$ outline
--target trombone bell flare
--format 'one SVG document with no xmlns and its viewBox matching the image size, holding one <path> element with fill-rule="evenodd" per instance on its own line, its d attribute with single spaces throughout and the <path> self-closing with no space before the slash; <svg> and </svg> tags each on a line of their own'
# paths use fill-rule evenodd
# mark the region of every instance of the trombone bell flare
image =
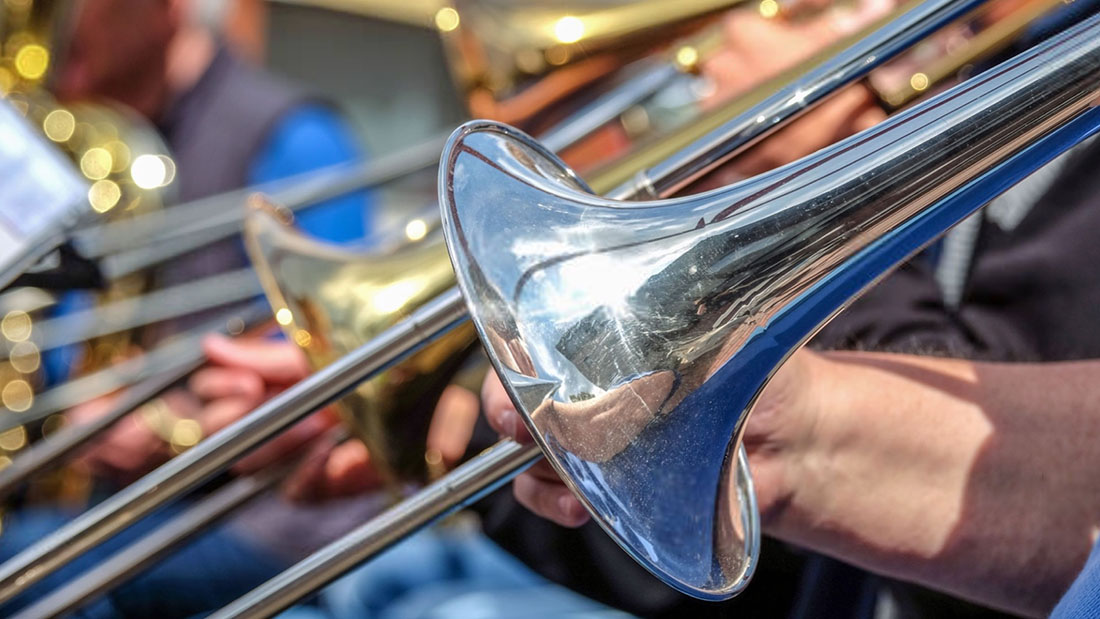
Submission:
<svg viewBox="0 0 1100 619">
<path fill-rule="evenodd" d="M 454 285 L 454 276 L 441 235 L 408 244 L 390 252 L 351 250 L 312 239 L 290 226 L 291 214 L 258 196 L 253 199 L 244 226 L 246 247 L 268 298 L 289 340 L 295 342 L 305 353 L 313 369 L 320 369 L 343 357 Z M 472 325 L 463 323 L 403 361 L 362 384 L 340 401 L 336 408 L 353 435 L 362 440 L 371 453 L 372 464 L 396 494 L 404 492 L 409 483 L 422 484 L 444 473 L 445 467 L 438 454 L 428 450 L 427 438 L 435 402 L 477 343 Z"/>
<path fill-rule="evenodd" d="M 514 403 L 553 465 L 601 524 L 623 548 L 670 586 L 705 600 L 729 597 L 744 587 L 755 557 L 756 516 L 748 473 L 734 458 L 750 408 L 778 366 L 856 295 L 929 241 L 1100 125 L 1100 18 L 1095 18 L 923 104 L 805 159 L 735 185 L 702 194 L 658 202 L 622 203 L 590 195 L 561 161 L 519 130 L 483 120 L 466 124 L 453 135 L 441 163 L 440 190 L 447 246 L 477 329 Z"/>
</svg>

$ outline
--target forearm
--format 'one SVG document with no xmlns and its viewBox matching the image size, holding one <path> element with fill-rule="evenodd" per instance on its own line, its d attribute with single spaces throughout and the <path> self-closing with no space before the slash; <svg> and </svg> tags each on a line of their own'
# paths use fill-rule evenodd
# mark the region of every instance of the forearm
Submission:
<svg viewBox="0 0 1100 619">
<path fill-rule="evenodd" d="M 821 446 L 791 469 L 791 490 L 785 504 L 768 516 L 770 529 L 774 535 L 836 556 L 875 571 L 942 589 L 982 602 L 1033 614 L 1048 612 L 1085 561 L 1100 515 L 1100 449 L 1096 440 L 1100 437 L 1100 363 L 1030 365 L 976 364 L 962 361 L 860 353 L 838 353 L 815 358 L 811 364 L 812 389 L 820 408 L 814 440 Z"/>
</svg>

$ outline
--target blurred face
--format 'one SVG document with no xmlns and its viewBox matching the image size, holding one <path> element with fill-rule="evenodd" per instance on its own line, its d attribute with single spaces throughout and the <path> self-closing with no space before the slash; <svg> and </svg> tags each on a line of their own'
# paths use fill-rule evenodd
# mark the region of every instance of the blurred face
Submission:
<svg viewBox="0 0 1100 619">
<path fill-rule="evenodd" d="M 81 0 L 74 9 L 74 17 L 66 56 L 59 65 L 55 79 L 55 93 L 61 100 L 92 99 L 109 99 L 122 103 L 155 120 L 163 110 L 169 92 L 166 74 L 168 48 L 179 26 L 173 0 Z"/>
</svg>

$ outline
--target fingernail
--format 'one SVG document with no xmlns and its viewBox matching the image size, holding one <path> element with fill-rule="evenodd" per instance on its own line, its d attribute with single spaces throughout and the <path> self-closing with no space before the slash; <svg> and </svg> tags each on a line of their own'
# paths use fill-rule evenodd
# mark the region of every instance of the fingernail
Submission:
<svg viewBox="0 0 1100 619">
<path fill-rule="evenodd" d="M 509 436 L 515 437 L 517 434 L 518 413 L 514 410 L 508 408 L 505 413 L 505 423 Z"/>
<path fill-rule="evenodd" d="M 497 425 L 503 436 L 514 437 L 516 429 L 516 411 L 506 408 L 501 410 L 497 415 Z"/>
</svg>

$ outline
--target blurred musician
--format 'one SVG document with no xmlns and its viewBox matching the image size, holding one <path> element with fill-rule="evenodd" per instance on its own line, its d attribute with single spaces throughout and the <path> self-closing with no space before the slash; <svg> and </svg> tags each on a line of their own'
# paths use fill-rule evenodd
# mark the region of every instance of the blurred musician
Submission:
<svg viewBox="0 0 1100 619">
<path fill-rule="evenodd" d="M 189 200 L 361 158 L 362 154 L 348 125 L 331 105 L 262 71 L 237 56 L 234 40 L 223 38 L 223 23 L 233 18 L 232 36 L 253 35 L 260 30 L 243 26 L 263 5 L 252 0 L 217 2 L 202 0 L 87 0 L 74 6 L 65 55 L 59 62 L 53 85 L 61 100 L 103 100 L 130 107 L 156 124 L 170 145 L 177 168 L 178 202 Z M 284 568 L 285 560 L 232 532 L 215 532 L 198 542 L 186 553 L 133 583 L 117 597 L 88 609 L 90 616 L 145 615 L 155 609 L 183 616 L 210 609 Z M 82 459 L 104 486 L 104 496 L 167 459 L 174 452 L 138 414 L 118 422 Z M 329 201 L 302 213 L 299 221 L 308 232 L 334 242 L 362 239 L 369 227 L 369 197 L 361 192 Z M 228 240 L 177 259 L 152 274 L 158 285 L 172 285 L 248 264 L 239 241 Z M 208 435 L 253 407 L 246 383 L 237 395 L 211 410 L 203 406 L 203 391 L 176 390 L 163 398 L 175 417 L 196 419 Z M 35 509 L 6 515 L 0 553 L 5 558 L 60 525 L 72 515 Z M 296 427 L 283 441 L 296 445 L 315 436 L 333 422 L 323 413 Z M 161 521 L 158 516 L 90 556 L 78 567 L 88 567 Z M 80 362 L 69 352 L 43 359 L 55 381 L 65 376 Z M 203 319 L 196 317 L 147 330 L 143 343 L 151 348 L 165 336 Z M 81 406 L 69 414 L 77 422 L 96 416 L 111 404 L 108 398 Z M 186 583 L 201 576 L 208 569 L 209 585 L 196 589 Z M 61 309 L 65 312 L 86 301 L 72 294 Z M 243 48 L 253 58 L 257 53 L 255 36 Z M 269 377 L 273 389 L 283 385 L 278 374 Z M 51 584 L 70 578 L 74 571 L 64 571 Z M 290 367 L 305 360 L 281 357 Z"/>
<path fill-rule="evenodd" d="M 80 5 L 67 58 L 61 65 L 56 82 L 59 96 L 66 99 L 105 98 L 128 105 L 154 121 L 168 140 L 176 162 L 180 202 L 251 185 L 362 157 L 351 130 L 330 105 L 257 69 L 237 57 L 232 47 L 217 34 L 232 4 L 184 0 L 92 0 Z M 126 480 L 140 475 L 170 455 L 166 445 L 135 417 L 124 421 L 88 459 L 100 472 L 116 471 Z M 299 220 L 305 230 L 324 239 L 340 242 L 362 239 L 369 224 L 366 195 L 360 193 L 338 198 L 303 212 Z M 154 276 L 160 286 L 176 284 L 249 264 L 239 241 L 229 239 L 195 251 L 157 269 Z M 202 314 L 156 327 L 146 337 L 149 347 L 164 336 L 203 321 Z M 198 410 L 201 403 L 178 394 L 172 405 L 182 417 Z M 87 407 L 73 414 L 83 419 L 96 413 Z M 148 24 L 147 28 L 129 28 L 128 22 Z M 106 405 L 101 402 L 89 407 L 98 410 Z"/>
</svg>

